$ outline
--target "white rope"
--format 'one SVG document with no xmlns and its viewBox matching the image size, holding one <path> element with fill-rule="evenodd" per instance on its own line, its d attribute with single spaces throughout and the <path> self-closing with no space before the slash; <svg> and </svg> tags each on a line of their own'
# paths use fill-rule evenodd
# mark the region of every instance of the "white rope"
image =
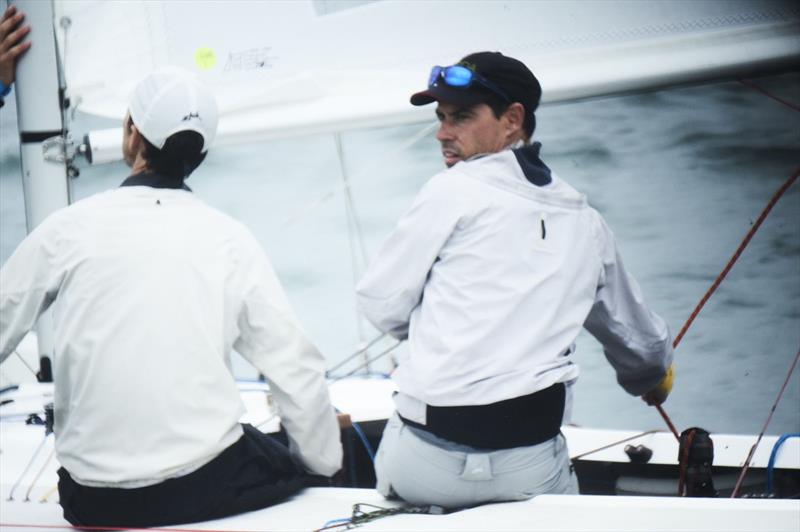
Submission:
<svg viewBox="0 0 800 532">
<path fill-rule="evenodd" d="M 33 455 L 24 469 L 20 476 L 12 487 L 7 500 L 10 501 L 14 501 L 13 496 L 14 492 L 19 485 L 27 474 L 33 463 L 43 447 L 51 433 L 46 433 L 44 437 L 36 449 Z"/>
</svg>

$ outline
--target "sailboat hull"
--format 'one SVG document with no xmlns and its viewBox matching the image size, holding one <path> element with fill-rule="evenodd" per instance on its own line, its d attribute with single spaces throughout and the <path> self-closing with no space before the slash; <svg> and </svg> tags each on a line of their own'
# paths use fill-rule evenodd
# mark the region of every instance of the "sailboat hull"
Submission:
<svg viewBox="0 0 800 532">
<path fill-rule="evenodd" d="M 444 515 L 396 515 L 365 525 L 363 530 L 641 530 L 653 528 L 673 530 L 797 530 L 800 525 L 800 501 L 775 499 L 800 492 L 800 438 L 787 439 L 776 454 L 773 466 L 769 468 L 770 456 L 779 439 L 774 436 L 763 437 L 740 492 L 744 498 L 729 499 L 743 461 L 756 437 L 739 435 L 712 435 L 716 451 L 713 474 L 720 498 L 676 498 L 679 474 L 677 441 L 668 431 L 648 431 L 643 433 L 566 426 L 562 429 L 568 441 L 581 488 L 580 496 L 544 495 L 528 501 L 494 504 Z M 366 444 L 374 451 L 392 407 L 393 384 L 386 378 L 353 377 L 331 384 L 332 403 L 358 425 L 341 429 L 345 452 L 343 470 L 332 479 L 335 487 L 311 488 L 277 506 L 221 520 L 187 525 L 182 528 L 226 530 L 316 530 L 331 520 L 349 517 L 354 503 L 365 503 L 385 508 L 400 506 L 399 501 L 387 501 L 373 489 L 375 478 Z M 52 385 L 32 383 L 0 393 L 0 527 L 2 531 L 68 525 L 62 517 L 56 490 L 58 464 L 53 454 L 53 435 L 45 436 L 45 427 L 36 423 L 45 419 L 44 405 L 52 400 Z M 278 419 L 272 416 L 268 387 L 262 383 L 240 382 L 241 395 L 249 411 L 241 420 L 259 425 L 266 432 L 278 431 Z M 626 444 L 643 445 L 653 452 L 647 463 L 633 463 L 624 450 Z M 774 494 L 766 495 L 766 480 L 770 469 Z"/>
</svg>

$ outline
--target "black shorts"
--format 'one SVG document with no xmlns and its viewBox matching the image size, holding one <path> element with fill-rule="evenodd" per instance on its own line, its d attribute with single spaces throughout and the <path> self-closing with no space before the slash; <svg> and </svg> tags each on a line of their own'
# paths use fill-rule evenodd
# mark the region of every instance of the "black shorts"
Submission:
<svg viewBox="0 0 800 532">
<path fill-rule="evenodd" d="M 87 487 L 76 483 L 63 467 L 58 470 L 60 503 L 64 511 L 64 516 L 71 524 L 98 527 L 148 527 L 181 524 L 215 519 L 263 508 L 279 502 L 296 493 L 306 484 L 307 476 L 301 467 L 294 462 L 285 446 L 271 436 L 262 433 L 250 425 L 243 425 L 244 435 L 210 462 L 190 474 L 145 487 L 132 489 Z"/>
</svg>

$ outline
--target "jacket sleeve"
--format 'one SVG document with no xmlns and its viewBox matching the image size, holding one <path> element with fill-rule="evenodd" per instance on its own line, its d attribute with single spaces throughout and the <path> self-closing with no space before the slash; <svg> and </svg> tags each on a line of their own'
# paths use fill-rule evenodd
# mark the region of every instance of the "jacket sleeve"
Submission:
<svg viewBox="0 0 800 532">
<path fill-rule="evenodd" d="M 419 305 L 426 282 L 441 250 L 459 222 L 463 199 L 452 189 L 452 174 L 439 174 L 431 179 L 422 189 L 415 199 L 411 207 L 400 219 L 395 229 L 371 263 L 355 289 L 359 306 L 365 315 L 376 328 L 399 339 L 407 339 L 411 312 Z"/>
<path fill-rule="evenodd" d="M 53 225 L 46 220 L 28 235 L 20 244 L 0 270 L 0 362 L 4 361 L 14 350 L 27 333 L 35 324 L 37 319 L 51 304 L 58 293 L 61 277 L 54 263 L 57 254 L 58 240 L 52 229 Z"/>
<path fill-rule="evenodd" d="M 338 424 L 325 379 L 325 360 L 321 353 L 306 337 L 289 306 L 288 300 L 266 255 L 259 249 L 251 249 L 251 267 L 247 268 L 249 279 L 237 323 L 240 334 L 233 347 L 267 377 L 284 427 L 288 435 L 290 452 L 311 472 L 329 477 L 340 469 L 343 455 Z"/>
<path fill-rule="evenodd" d="M 603 345 L 605 355 L 615 370 L 619 384 L 631 395 L 642 395 L 656 386 L 672 363 L 673 355 L 671 335 L 664 320 L 649 309 L 644 300 L 638 283 L 626 270 L 611 231 L 601 219 L 599 236 L 603 265 L 600 282 L 594 303 L 583 326 Z"/>
</svg>

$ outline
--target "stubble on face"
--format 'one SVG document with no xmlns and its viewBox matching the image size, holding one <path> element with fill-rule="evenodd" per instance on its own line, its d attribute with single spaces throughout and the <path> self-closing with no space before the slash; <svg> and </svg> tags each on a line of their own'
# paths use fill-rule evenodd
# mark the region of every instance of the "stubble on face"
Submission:
<svg viewBox="0 0 800 532">
<path fill-rule="evenodd" d="M 505 148 L 507 143 L 502 126 L 501 120 L 496 117 L 490 107 L 485 104 L 480 104 L 470 107 L 461 107 L 443 102 L 439 102 L 436 113 L 441 125 L 436 136 L 440 143 L 442 156 L 447 167 L 451 167 L 461 161 L 466 160 L 478 154 L 498 152 Z"/>
</svg>

